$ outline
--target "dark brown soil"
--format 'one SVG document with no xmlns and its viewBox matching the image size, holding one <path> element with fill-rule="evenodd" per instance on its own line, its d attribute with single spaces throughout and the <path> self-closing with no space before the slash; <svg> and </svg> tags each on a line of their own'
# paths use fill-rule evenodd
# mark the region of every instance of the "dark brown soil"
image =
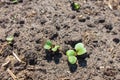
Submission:
<svg viewBox="0 0 120 80">
<path fill-rule="evenodd" d="M 76 0 L 74 1 L 82 5 L 79 11 L 72 10 L 69 0 L 19 0 L 19 2 L 15 4 L 8 0 L 1 0 L 0 3 L 0 52 L 1 50 L 0 59 L 0 80 L 13 80 L 6 70 L 8 68 L 14 73 L 19 80 L 120 80 L 120 2 L 116 3 L 117 7 L 113 5 L 113 10 L 107 5 L 107 1 L 103 0 Z M 85 55 L 78 57 L 78 63 L 75 65 L 71 65 L 67 62 L 67 58 L 65 54 L 66 50 L 73 48 L 76 43 L 83 42 L 88 51 Z M 61 47 L 60 51 L 56 54 L 50 54 L 45 51 L 43 47 L 44 42 L 49 39 L 56 44 L 59 44 Z M 6 37 L 12 35 L 15 37 L 12 45 L 6 45 Z M 21 63 L 17 61 L 12 54 L 14 51 L 24 63 Z M 4 67 L 1 66 L 8 61 L 8 57 L 11 62 Z"/>
</svg>

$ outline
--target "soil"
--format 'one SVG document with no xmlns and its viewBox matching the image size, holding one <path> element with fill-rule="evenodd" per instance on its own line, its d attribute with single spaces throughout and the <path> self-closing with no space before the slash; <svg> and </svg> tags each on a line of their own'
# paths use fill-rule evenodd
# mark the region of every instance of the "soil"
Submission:
<svg viewBox="0 0 120 80">
<path fill-rule="evenodd" d="M 120 80 L 120 1 L 118 0 L 114 0 L 119 2 L 115 3 L 111 3 L 112 9 L 108 4 L 109 0 L 74 0 L 82 6 L 79 11 L 72 10 L 70 0 L 18 0 L 19 2 L 15 4 L 10 0 L 1 0 L 0 3 L 0 60 L 0 80 L 13 80 L 9 73 L 8 74 L 7 69 L 10 69 L 16 77 L 20 80 Z M 83 42 L 87 50 L 87 53 L 79 57 L 78 56 L 78 61 L 76 65 L 72 65 L 68 63 L 67 58 L 65 54 L 66 50 L 73 49 L 76 43 Z M 51 40 L 55 44 L 59 44 L 60 48 L 59 52 L 55 53 L 49 53 L 44 50 L 43 46 L 46 40 Z M 15 36 L 14 37 L 14 42 L 10 45 L 6 45 L 6 37 L 11 35 Z M 13 52 L 18 55 L 18 57 L 24 62 L 20 62 L 13 56 Z M 9 62 L 4 66 L 2 64 Z"/>
</svg>

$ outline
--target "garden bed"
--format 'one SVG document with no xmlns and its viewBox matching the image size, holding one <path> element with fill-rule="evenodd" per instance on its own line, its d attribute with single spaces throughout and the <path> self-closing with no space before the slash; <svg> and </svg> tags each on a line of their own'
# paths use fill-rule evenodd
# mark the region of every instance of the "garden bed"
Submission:
<svg viewBox="0 0 120 80">
<path fill-rule="evenodd" d="M 0 80 L 11 80 L 13 79 L 9 73 L 9 69 L 16 76 L 18 80 L 120 80 L 120 5 L 117 3 L 112 3 L 108 4 L 109 1 L 99 0 L 74 0 L 81 5 L 79 11 L 72 10 L 70 1 L 68 0 L 21 0 L 15 4 L 8 0 L 2 0 L 0 3 L 0 60 Z M 83 55 L 78 57 L 78 62 L 74 65 L 69 64 L 67 60 L 67 56 L 65 54 L 68 49 L 73 49 L 76 43 L 80 43 L 78 42 L 82 42 L 87 50 L 87 53 Z M 50 55 L 45 50 L 43 46 L 46 40 L 51 40 L 55 44 L 60 45 L 60 49 L 58 53 Z M 15 36 L 14 37 L 14 41 L 12 45 L 6 45 L 6 37 L 11 35 Z M 23 62 L 18 61 L 13 54 L 14 52 Z"/>
</svg>

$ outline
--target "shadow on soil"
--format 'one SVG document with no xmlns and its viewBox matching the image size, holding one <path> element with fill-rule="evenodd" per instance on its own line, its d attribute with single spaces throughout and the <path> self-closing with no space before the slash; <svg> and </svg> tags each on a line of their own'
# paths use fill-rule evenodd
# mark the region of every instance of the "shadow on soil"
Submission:
<svg viewBox="0 0 120 80">
<path fill-rule="evenodd" d="M 77 69 L 78 65 L 77 67 L 77 64 L 70 64 L 68 61 L 68 64 L 70 72 L 74 73 Z"/>
<path fill-rule="evenodd" d="M 78 66 L 79 65 L 79 67 L 81 67 L 85 68 L 87 65 L 87 61 L 84 59 L 89 58 L 89 55 L 87 54 L 83 54 L 85 55 L 77 56 L 78 62 L 78 64 L 77 66 L 77 64 L 70 64 L 68 61 L 68 65 L 71 72 L 74 73 L 77 69 Z"/>
<path fill-rule="evenodd" d="M 45 60 L 46 58 L 47 62 L 51 62 L 52 60 L 57 64 L 59 64 L 60 60 L 60 59 L 62 56 L 62 55 L 59 51 L 55 52 L 49 51 L 46 50 L 45 53 L 46 53 Z"/>
<path fill-rule="evenodd" d="M 85 53 L 87 54 L 80 55 L 82 56 L 77 56 L 79 67 L 83 67 L 83 68 L 87 66 L 87 61 L 84 59 L 89 58 L 89 54 Z"/>
</svg>

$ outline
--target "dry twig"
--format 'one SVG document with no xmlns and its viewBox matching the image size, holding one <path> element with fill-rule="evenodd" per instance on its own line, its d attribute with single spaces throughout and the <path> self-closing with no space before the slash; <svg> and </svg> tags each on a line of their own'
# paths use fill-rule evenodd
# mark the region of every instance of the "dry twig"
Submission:
<svg viewBox="0 0 120 80">
<path fill-rule="evenodd" d="M 3 52 L 3 50 L 8 44 L 6 42 L 5 44 L 0 46 L 1 47 L 0 50 L 0 54 L 4 53 Z"/>
<path fill-rule="evenodd" d="M 17 78 L 9 68 L 8 67 L 7 71 L 13 79 L 14 80 L 19 80 Z"/>
<path fill-rule="evenodd" d="M 4 67 L 10 63 L 10 60 L 9 60 L 1 65 L 3 66 L 1 67 Z"/>
<path fill-rule="evenodd" d="M 22 60 L 13 52 L 14 57 L 20 62 L 22 62 Z"/>
</svg>

